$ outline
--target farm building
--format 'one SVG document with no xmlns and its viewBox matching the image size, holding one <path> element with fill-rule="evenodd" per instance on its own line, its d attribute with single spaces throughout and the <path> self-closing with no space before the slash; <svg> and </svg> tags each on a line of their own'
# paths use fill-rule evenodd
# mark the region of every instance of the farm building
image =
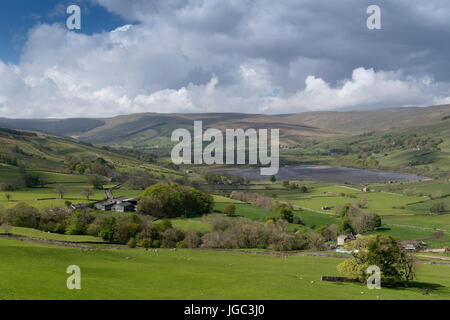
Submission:
<svg viewBox="0 0 450 320">
<path fill-rule="evenodd" d="M 106 211 L 111 211 L 112 207 L 114 206 L 116 202 L 115 201 L 111 199 L 112 200 L 109 200 L 101 202 L 94 204 L 94 207 L 99 210 Z"/>
<path fill-rule="evenodd" d="M 346 241 L 353 240 L 355 240 L 355 237 L 352 235 L 339 235 L 337 239 L 337 246 L 339 247 L 343 247 Z"/>
<path fill-rule="evenodd" d="M 139 199 L 135 198 L 120 197 L 113 199 L 109 199 L 105 201 L 94 204 L 94 207 L 99 210 L 106 211 L 130 212 L 135 212 L 136 210 L 136 206 Z"/>
<path fill-rule="evenodd" d="M 123 202 L 115 204 L 112 208 L 112 211 L 123 212 L 134 212 L 135 210 L 135 205 L 129 202 Z"/>
<path fill-rule="evenodd" d="M 416 247 L 412 244 L 405 244 L 403 248 L 407 251 L 412 251 L 412 252 L 416 251 Z"/>
<path fill-rule="evenodd" d="M 83 203 L 81 204 L 72 204 L 70 207 L 74 210 L 83 210 L 87 208 L 88 206 L 88 204 Z"/>
<path fill-rule="evenodd" d="M 426 247 L 426 243 L 422 241 L 418 240 L 412 240 L 408 241 L 402 241 L 401 243 L 402 247 L 404 250 L 413 252 L 417 251 L 422 250 Z"/>
</svg>

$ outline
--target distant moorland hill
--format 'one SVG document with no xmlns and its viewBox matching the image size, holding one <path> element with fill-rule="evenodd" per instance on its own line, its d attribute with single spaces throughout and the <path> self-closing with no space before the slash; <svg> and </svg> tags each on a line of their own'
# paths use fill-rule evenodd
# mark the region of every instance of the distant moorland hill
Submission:
<svg viewBox="0 0 450 320">
<path fill-rule="evenodd" d="M 294 114 L 276 115 L 243 114 L 231 113 L 179 114 L 147 113 L 127 115 L 99 119 L 85 118 L 63 119 L 12 119 L 0 118 L 0 127 L 15 129 L 38 131 L 56 135 L 69 136 L 88 142 L 96 144 L 135 147 L 146 147 L 169 144 L 172 131 L 178 128 L 192 129 L 193 120 L 202 120 L 205 128 L 216 128 L 220 129 L 231 128 L 279 128 L 282 144 L 292 145 L 310 139 L 355 135 L 375 131 L 380 132 L 417 126 L 440 124 L 450 117 L 450 105 L 421 108 L 406 108 L 369 111 L 329 112 L 310 112 Z"/>
</svg>

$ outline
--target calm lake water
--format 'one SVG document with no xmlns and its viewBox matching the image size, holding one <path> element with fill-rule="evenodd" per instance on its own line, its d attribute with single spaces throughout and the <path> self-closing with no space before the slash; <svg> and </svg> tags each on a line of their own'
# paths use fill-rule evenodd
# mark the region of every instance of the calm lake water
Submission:
<svg viewBox="0 0 450 320">
<path fill-rule="evenodd" d="M 348 183 L 353 184 L 367 184 L 384 183 L 390 181 L 413 181 L 428 180 L 428 178 L 407 174 L 351 168 L 328 166 L 287 166 L 280 168 L 276 177 L 278 181 L 285 180 L 298 180 L 324 182 Z M 269 180 L 269 176 L 260 176 L 260 168 L 247 168 L 243 169 L 226 169 L 216 171 L 224 174 L 228 174 L 242 177 L 246 179 L 255 180 Z"/>
</svg>

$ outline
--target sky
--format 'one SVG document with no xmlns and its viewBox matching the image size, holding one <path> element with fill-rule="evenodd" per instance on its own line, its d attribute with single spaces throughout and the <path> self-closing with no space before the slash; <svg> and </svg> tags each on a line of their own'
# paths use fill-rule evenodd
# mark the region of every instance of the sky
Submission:
<svg viewBox="0 0 450 320">
<path fill-rule="evenodd" d="M 0 5 L 0 117 L 19 118 L 107 117 L 125 114 L 148 112 L 172 113 L 235 112 L 275 114 L 333 110 L 340 111 L 438 105 L 450 103 L 450 5 L 449 0 L 342 0 L 338 1 L 308 0 L 79 0 L 66 1 L 46 0 L 1 0 Z M 77 4 L 81 10 L 81 30 L 69 30 L 66 26 L 67 6 Z M 369 30 L 366 23 L 370 15 L 367 11 L 368 5 L 379 5 L 381 12 L 381 29 Z"/>
</svg>

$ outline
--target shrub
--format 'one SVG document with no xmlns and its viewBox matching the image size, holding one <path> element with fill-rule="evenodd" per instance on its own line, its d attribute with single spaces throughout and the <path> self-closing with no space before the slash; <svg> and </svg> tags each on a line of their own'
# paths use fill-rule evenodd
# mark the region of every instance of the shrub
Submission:
<svg viewBox="0 0 450 320">
<path fill-rule="evenodd" d="M 130 238 L 127 243 L 127 246 L 130 248 L 135 248 L 136 246 L 136 240 L 134 238 Z"/>
<path fill-rule="evenodd" d="M 87 234 L 87 231 L 89 226 L 95 219 L 91 214 L 86 211 L 85 212 L 77 210 L 72 215 L 68 220 L 66 230 L 66 234 L 71 235 L 80 235 Z"/>
<path fill-rule="evenodd" d="M 187 248 L 187 246 L 185 242 L 186 241 L 181 241 L 176 244 L 176 248 L 182 249 Z"/>
<path fill-rule="evenodd" d="M 139 246 L 143 248 L 151 248 L 152 246 L 152 241 L 153 240 L 145 238 L 147 239 L 143 239 L 139 242 Z"/>
<path fill-rule="evenodd" d="M 107 241 L 112 242 L 114 238 L 114 225 L 116 221 L 116 218 L 112 216 L 105 216 L 105 219 L 101 219 L 101 221 L 99 221 L 99 227 L 102 227 L 101 228 L 98 234 L 103 240 Z M 93 223 L 97 223 L 97 220 Z"/>
<path fill-rule="evenodd" d="M 294 215 L 293 221 L 292 223 L 299 225 L 305 225 L 305 224 L 302 217 L 299 215 Z"/>
<path fill-rule="evenodd" d="M 201 233 L 198 232 L 194 230 L 191 230 L 186 233 L 184 241 L 186 245 L 187 248 L 197 248 L 201 246 L 202 242 L 201 237 Z"/>
<path fill-rule="evenodd" d="M 228 204 L 227 204 L 223 211 L 223 215 L 224 214 L 228 216 L 234 216 L 236 211 L 236 206 L 234 204 L 230 203 Z"/>
<path fill-rule="evenodd" d="M 124 219 L 117 220 L 113 226 L 113 240 L 116 242 L 123 243 L 123 244 L 127 243 L 130 238 L 134 238 L 136 235 L 138 231 L 139 226 L 136 222 L 129 221 L 126 218 Z"/>
<path fill-rule="evenodd" d="M 307 249 L 314 250 L 323 250 L 326 248 L 325 243 L 325 239 L 321 234 L 313 232 L 305 232 L 303 235 L 306 241 Z"/>
<path fill-rule="evenodd" d="M 325 241 L 331 241 L 336 239 L 337 237 L 338 230 L 338 226 L 334 224 L 335 225 L 327 226 L 322 226 L 315 231 L 320 234 L 321 234 Z"/>
<path fill-rule="evenodd" d="M 15 207 L 10 209 L 6 211 L 3 221 L 17 227 L 21 227 L 39 229 L 40 215 L 39 211 L 25 203 L 18 203 Z"/>
<path fill-rule="evenodd" d="M 293 212 L 292 209 L 286 206 L 279 208 L 278 214 L 281 219 L 285 220 L 290 223 L 292 223 L 294 218 Z"/>
<path fill-rule="evenodd" d="M 441 190 L 436 190 L 438 191 L 433 192 L 430 197 L 432 199 L 437 199 L 442 198 L 443 194 Z"/>
<path fill-rule="evenodd" d="M 153 248 L 160 248 L 161 246 L 161 244 L 159 240 L 153 240 L 152 245 Z"/>
<path fill-rule="evenodd" d="M 162 243 L 162 247 L 167 248 L 176 248 L 178 242 L 180 242 L 184 240 L 185 236 L 184 231 L 180 229 L 172 228 L 170 228 L 163 232 L 162 236 L 163 238 Z"/>
<path fill-rule="evenodd" d="M 436 203 L 430 208 L 430 212 L 436 214 L 445 213 L 446 211 L 446 207 L 445 203 Z"/>
</svg>

